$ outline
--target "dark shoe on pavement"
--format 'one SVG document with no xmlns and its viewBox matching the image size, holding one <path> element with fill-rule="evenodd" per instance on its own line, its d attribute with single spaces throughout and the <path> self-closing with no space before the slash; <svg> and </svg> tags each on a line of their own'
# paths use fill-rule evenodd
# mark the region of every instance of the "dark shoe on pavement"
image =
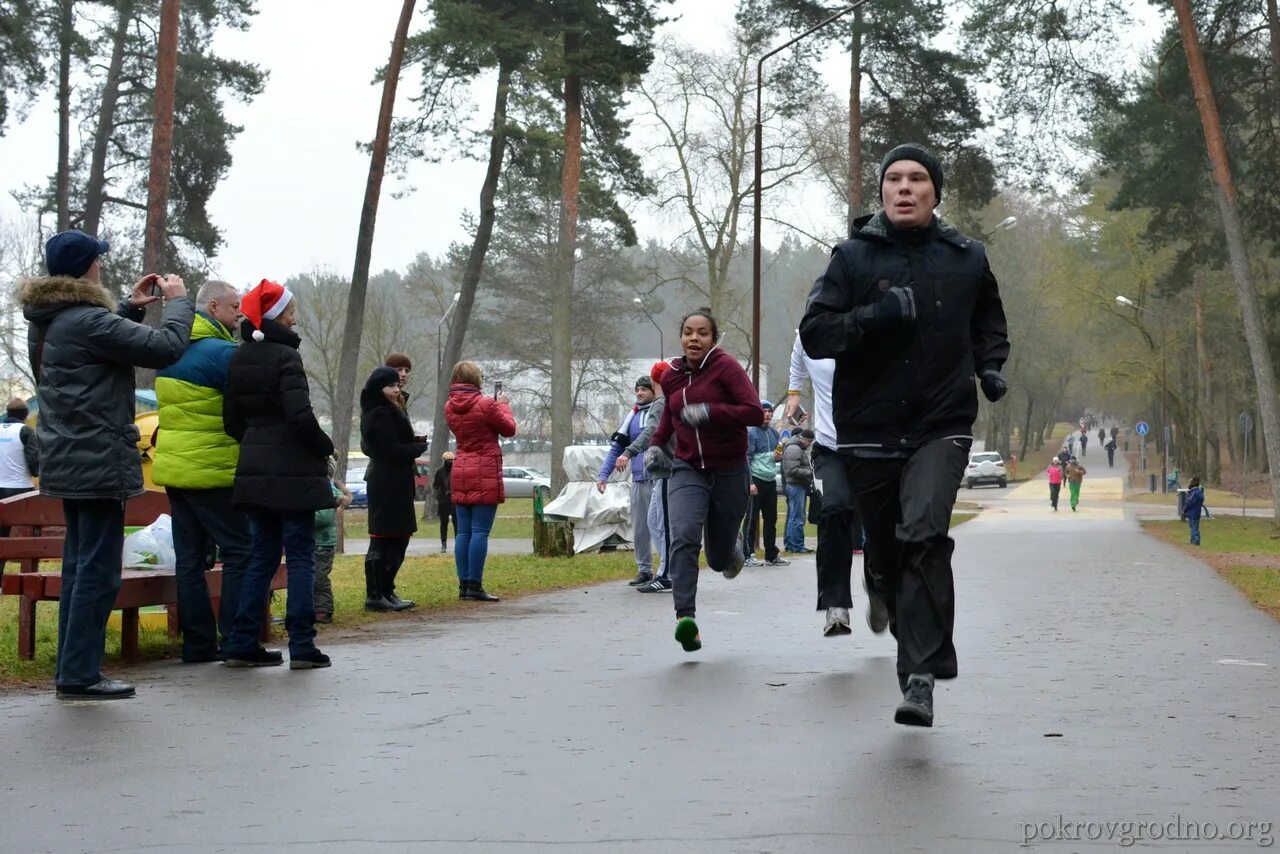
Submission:
<svg viewBox="0 0 1280 854">
<path fill-rule="evenodd" d="M 686 652 L 698 651 L 701 647 L 699 631 L 695 620 L 691 617 L 684 617 L 677 620 L 674 636 Z"/>
<path fill-rule="evenodd" d="M 652 573 L 638 572 L 636 577 L 632 581 L 628 582 L 628 585 L 634 587 L 638 587 L 648 583 L 653 579 Z"/>
<path fill-rule="evenodd" d="M 482 588 L 482 582 L 468 582 L 466 595 L 463 598 L 474 601 L 493 602 L 497 602 L 501 599 L 488 593 Z"/>
<path fill-rule="evenodd" d="M 908 679 L 902 702 L 897 707 L 894 718 L 896 723 L 909 726 L 932 727 L 933 721 L 933 693 L 934 677 L 930 674 L 911 674 Z"/>
<path fill-rule="evenodd" d="M 229 653 L 226 659 L 226 667 L 252 667 L 277 666 L 283 663 L 283 654 L 278 650 L 269 650 L 259 646 L 250 652 L 246 653 Z"/>
<path fill-rule="evenodd" d="M 775 559 L 765 561 L 765 565 L 774 566 L 789 566 L 791 562 L 780 557 L 773 558 Z"/>
<path fill-rule="evenodd" d="M 848 609 L 841 607 L 827 608 L 825 625 L 823 631 L 824 636 L 828 637 L 851 634 Z"/>
<path fill-rule="evenodd" d="M 332 624 L 332 614 L 329 612 L 317 611 L 314 615 L 315 622 L 318 624 Z"/>
<path fill-rule="evenodd" d="M 112 700 L 130 698 L 135 696 L 135 689 L 133 685 L 116 679 L 104 678 L 94 684 L 86 686 L 57 686 L 56 691 L 56 698 L 62 700 Z"/>
<path fill-rule="evenodd" d="M 669 578 L 659 577 L 655 577 L 649 583 L 636 587 L 637 592 L 647 593 L 656 592 L 671 592 L 672 588 L 672 584 Z"/>
<path fill-rule="evenodd" d="M 367 598 L 364 604 L 364 610 L 368 612 L 390 612 L 396 610 L 395 606 L 383 596 L 379 596 L 372 598 Z"/>
<path fill-rule="evenodd" d="M 190 664 L 209 663 L 223 661 L 225 657 L 217 650 L 209 652 L 183 653 L 181 657 L 181 661 L 186 664 Z"/>
<path fill-rule="evenodd" d="M 459 581 L 459 591 L 458 596 L 459 600 L 465 600 L 469 598 L 470 583 Z"/>
<path fill-rule="evenodd" d="M 331 658 L 318 649 L 314 649 L 306 654 L 290 654 L 289 670 L 297 670 L 326 668 L 331 666 Z"/>
</svg>

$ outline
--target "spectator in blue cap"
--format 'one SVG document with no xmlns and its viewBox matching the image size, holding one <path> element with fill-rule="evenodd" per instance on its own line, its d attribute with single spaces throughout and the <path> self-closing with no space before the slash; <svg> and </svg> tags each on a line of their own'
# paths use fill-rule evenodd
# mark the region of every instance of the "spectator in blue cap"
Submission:
<svg viewBox="0 0 1280 854">
<path fill-rule="evenodd" d="M 144 492 L 135 422 L 134 366 L 160 369 L 177 362 L 187 347 L 195 310 L 180 277 L 147 274 L 121 302 L 101 284 L 101 256 L 110 246 L 80 231 L 58 233 L 46 243 L 45 254 L 49 275 L 21 281 L 16 294 L 28 324 L 28 350 L 38 398 L 37 444 L 41 450 L 40 492 L 63 501 L 66 530 L 62 562 L 55 683 L 59 699 L 106 700 L 134 696 L 133 685 L 101 675 L 107 622 L 121 582 L 125 501 Z M 145 306 L 162 298 L 165 302 L 163 323 L 156 330 L 141 323 Z"/>
<path fill-rule="evenodd" d="M 744 533 L 744 546 L 747 566 L 786 566 L 790 563 L 781 557 L 777 545 L 777 506 L 778 500 L 775 464 L 781 460 L 782 454 L 780 434 L 772 425 L 774 407 L 769 400 L 761 400 L 760 404 L 764 414 L 763 425 L 749 428 L 747 458 L 751 478 L 750 493 L 753 498 Z M 754 555 L 757 527 L 763 516 L 763 534 L 764 562 Z"/>
</svg>

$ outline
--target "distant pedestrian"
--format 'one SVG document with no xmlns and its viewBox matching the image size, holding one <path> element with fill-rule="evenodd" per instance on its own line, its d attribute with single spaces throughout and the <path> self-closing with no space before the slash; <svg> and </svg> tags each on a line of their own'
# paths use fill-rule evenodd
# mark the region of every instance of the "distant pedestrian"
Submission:
<svg viewBox="0 0 1280 854">
<path fill-rule="evenodd" d="M 635 451 L 640 453 L 647 475 L 653 486 L 647 519 L 650 539 L 659 557 L 659 565 L 652 580 L 635 588 L 640 593 L 671 592 L 673 585 L 670 576 L 670 532 L 667 522 L 669 502 L 669 486 L 675 443 L 674 435 L 660 454 L 650 454 L 652 436 L 656 431 L 666 404 L 666 398 L 659 395 L 649 409 L 645 428 L 624 454 L 629 456 Z M 651 366 L 649 376 L 657 393 L 661 393 L 661 378 L 670 368 L 670 362 L 658 361 Z"/>
<path fill-rule="evenodd" d="M 1204 501 L 1204 491 L 1199 478 L 1192 478 L 1188 487 L 1183 510 L 1183 514 L 1188 523 L 1190 535 L 1190 545 L 1201 546 L 1200 526 L 1201 515 L 1211 519 L 1211 515 Z"/>
<path fill-rule="evenodd" d="M 415 489 L 415 460 L 429 447 L 425 438 L 416 436 L 402 404 L 399 378 L 395 369 L 384 366 L 373 369 L 360 395 L 360 448 L 370 460 L 365 473 L 370 541 L 364 564 L 366 587 L 365 610 L 375 612 L 400 611 L 412 608 L 416 603 L 396 595 L 395 579 L 404 562 L 409 541 L 417 529 L 417 516 L 414 501 Z"/>
<path fill-rule="evenodd" d="M 329 463 L 331 490 L 337 503 L 337 507 L 319 509 L 315 514 L 315 561 L 314 600 L 315 622 L 319 624 L 331 624 L 335 607 L 331 579 L 331 575 L 337 544 L 338 512 L 349 505 L 351 497 L 348 491 L 334 480 L 334 467 L 331 459 Z"/>
<path fill-rule="evenodd" d="M 1089 434 L 1082 429 L 1079 438 L 1081 449 L 1081 456 L 1083 457 L 1087 456 L 1087 447 L 1089 440 Z"/>
<path fill-rule="evenodd" d="M 806 500 L 814 482 L 814 473 L 809 451 L 814 441 L 814 432 L 804 428 L 784 443 L 782 460 L 783 476 L 786 487 L 787 515 L 784 531 L 784 549 L 794 553 L 808 553 L 805 543 Z"/>
<path fill-rule="evenodd" d="M 778 500 L 775 463 L 781 462 L 781 436 L 772 425 L 774 407 L 769 401 L 763 400 L 759 403 L 764 413 L 763 423 L 749 427 L 746 458 L 751 478 L 750 493 L 752 499 L 744 530 L 744 544 L 747 566 L 787 566 L 789 562 L 781 557 L 777 544 L 777 508 Z M 764 556 L 763 562 L 754 556 L 757 532 L 761 533 Z"/>
<path fill-rule="evenodd" d="M 39 459 L 38 444 L 34 430 L 25 423 L 29 413 L 26 402 L 19 397 L 9 400 L 4 421 L 0 426 L 0 499 L 29 492 L 35 489 L 33 478 L 39 475 Z M 9 537 L 10 527 L 0 527 L 0 537 Z M 4 572 L 4 561 L 0 561 L 0 573 Z"/>
<path fill-rule="evenodd" d="M 637 576 L 629 583 L 633 588 L 649 584 L 654 578 L 652 563 L 653 551 L 648 522 L 649 510 L 654 485 L 645 468 L 643 454 L 657 426 L 657 420 L 649 417 L 657 406 L 659 418 L 663 404 L 657 397 L 652 379 L 648 375 L 637 378 L 634 386 L 635 404 L 613 434 L 610 449 L 598 473 L 597 480 L 598 491 L 603 494 L 610 476 L 615 472 L 624 472 L 630 467 L 631 478 L 630 501 L 634 555 L 637 566 Z"/>
<path fill-rule="evenodd" d="M 483 589 L 483 578 L 490 536 L 498 505 L 505 502 L 505 490 L 502 475 L 503 452 L 499 443 L 499 437 L 510 438 L 516 434 L 517 427 L 508 397 L 499 393 L 491 398 L 482 394 L 483 375 L 479 365 L 470 361 L 463 361 L 454 366 L 445 413 L 448 425 L 457 442 L 457 450 L 452 472 L 452 496 L 458 519 L 454 551 L 460 599 L 495 603 L 500 600 Z"/>
<path fill-rule="evenodd" d="M 745 563 L 740 531 L 748 504 L 747 427 L 763 424 L 764 414 L 751 381 L 738 361 L 719 348 L 719 328 L 710 309 L 702 308 L 686 315 L 679 323 L 683 356 L 673 359 L 671 368 L 662 375 L 661 383 L 667 403 L 650 444 L 662 448 L 675 435 L 675 463 L 669 485 L 668 519 L 671 541 L 670 563 L 676 621 L 675 638 L 688 653 L 702 648 L 695 617 L 700 554 L 705 540 L 708 565 L 728 579 L 736 577 Z"/>
<path fill-rule="evenodd" d="M 401 353 L 390 353 L 384 361 L 384 365 L 395 370 L 398 377 L 398 385 L 400 393 L 398 402 L 402 409 L 408 412 L 409 400 L 409 394 L 405 389 L 412 371 L 412 363 L 408 356 Z"/>
<path fill-rule="evenodd" d="M 1069 458 L 1075 456 L 1076 433 L 1073 432 L 1068 435 L 1066 442 L 1066 450 Z"/>
<path fill-rule="evenodd" d="M 1100 446 L 1104 446 L 1106 442 L 1107 435 L 1105 429 L 1106 428 L 1099 428 L 1098 435 L 1098 441 Z"/>
<path fill-rule="evenodd" d="M 441 465 L 433 477 L 432 487 L 433 495 L 437 505 L 437 513 L 440 525 L 441 554 L 447 554 L 447 542 L 450 521 L 452 520 L 455 537 L 458 529 L 456 508 L 453 503 L 452 494 L 452 467 L 455 456 L 453 452 L 446 451 L 443 456 Z"/>
<path fill-rule="evenodd" d="M 1049 493 L 1052 509 L 1057 512 L 1061 486 L 1064 478 L 1063 470 L 1058 459 L 1054 458 L 1050 462 L 1047 472 L 1049 485 Z"/>
<path fill-rule="evenodd" d="M 1108 456 L 1108 462 L 1109 468 L 1114 468 L 1114 461 L 1117 445 L 1115 436 L 1107 438 L 1104 446 Z"/>
<path fill-rule="evenodd" d="M 232 358 L 223 408 L 224 430 L 241 444 L 233 489 L 233 505 L 248 513 L 252 540 L 250 556 L 231 633 L 222 646 L 228 667 L 278 666 L 284 659 L 279 651 L 265 649 L 260 642 L 262 614 L 269 598 L 270 584 L 284 553 L 288 580 L 285 626 L 289 639 L 290 670 L 329 667 L 330 659 L 314 644 L 315 511 L 336 506 L 328 474 L 328 459 L 334 452 L 332 441 L 320 426 L 312 408 L 305 369 L 299 350 L 301 339 L 293 330 L 297 320 L 297 301 L 289 289 L 265 279 L 242 297 L 240 334 L 244 341 Z"/>
<path fill-rule="evenodd" d="M 1072 511 L 1076 511 L 1080 498 L 1081 485 L 1087 471 L 1073 456 L 1068 465 L 1066 471 L 1066 475 L 1068 482 Z"/>
<path fill-rule="evenodd" d="M 108 244 L 77 230 L 57 233 L 44 245 L 48 275 L 21 281 L 16 295 L 28 324 L 28 353 L 37 388 L 39 420 L 35 431 L 41 455 L 40 492 L 62 501 L 66 527 L 61 568 L 55 684 L 59 700 L 109 700 L 135 696 L 134 686 L 102 675 L 107 623 L 121 584 L 125 501 L 145 492 L 137 441 L 134 366 L 161 369 L 178 361 L 188 344 L 195 309 L 179 276 L 148 274 L 136 283 L 123 301 L 101 284 L 101 256 L 109 250 Z M 165 307 L 159 329 L 142 324 L 146 305 L 164 299 Z"/>
</svg>

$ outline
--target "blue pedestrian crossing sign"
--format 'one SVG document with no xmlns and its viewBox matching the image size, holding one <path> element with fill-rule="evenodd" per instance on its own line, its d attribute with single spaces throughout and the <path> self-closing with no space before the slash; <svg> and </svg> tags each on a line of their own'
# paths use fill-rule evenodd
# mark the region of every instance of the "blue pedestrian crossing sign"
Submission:
<svg viewBox="0 0 1280 854">
<path fill-rule="evenodd" d="M 1143 421 L 1139 421 L 1135 427 L 1135 433 L 1140 436 L 1145 436 L 1150 432 L 1150 428 L 1147 422 Z"/>
</svg>

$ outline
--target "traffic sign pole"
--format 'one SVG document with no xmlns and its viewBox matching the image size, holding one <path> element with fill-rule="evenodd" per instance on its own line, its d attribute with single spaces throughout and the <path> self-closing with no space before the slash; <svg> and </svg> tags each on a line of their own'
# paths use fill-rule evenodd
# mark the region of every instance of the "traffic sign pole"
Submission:
<svg viewBox="0 0 1280 854">
<path fill-rule="evenodd" d="M 1247 462 L 1248 440 L 1253 428 L 1253 419 L 1249 412 L 1245 411 L 1239 415 L 1239 423 L 1243 434 L 1242 475 L 1241 491 L 1242 509 L 1242 519 L 1246 517 Z"/>
</svg>

